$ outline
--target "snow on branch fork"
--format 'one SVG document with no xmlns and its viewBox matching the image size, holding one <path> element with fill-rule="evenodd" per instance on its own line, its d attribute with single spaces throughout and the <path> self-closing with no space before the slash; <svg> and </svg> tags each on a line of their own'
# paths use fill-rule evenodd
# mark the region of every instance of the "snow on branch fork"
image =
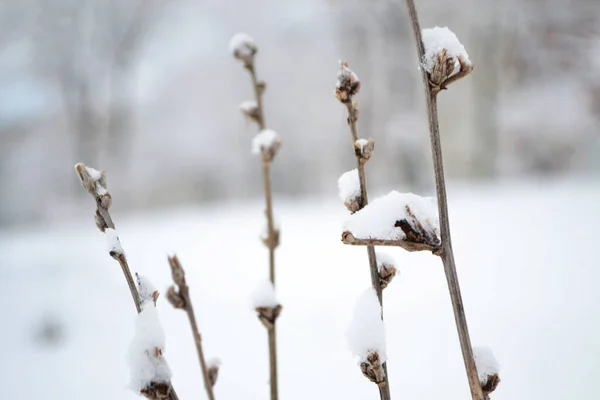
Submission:
<svg viewBox="0 0 600 400">
<path fill-rule="evenodd" d="M 420 251 L 425 250 L 434 252 L 440 249 L 439 221 L 433 200 L 415 195 L 411 193 L 400 193 L 395 190 L 384 196 L 376 199 L 370 204 L 348 217 L 342 235 L 342 240 L 345 244 L 356 245 L 376 245 L 401 247 L 408 251 Z"/>
</svg>

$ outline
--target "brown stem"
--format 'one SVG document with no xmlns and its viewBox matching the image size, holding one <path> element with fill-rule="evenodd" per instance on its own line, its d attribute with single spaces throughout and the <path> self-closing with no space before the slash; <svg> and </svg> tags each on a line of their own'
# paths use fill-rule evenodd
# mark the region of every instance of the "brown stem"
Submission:
<svg viewBox="0 0 600 400">
<path fill-rule="evenodd" d="M 446 276 L 463 357 L 473 400 L 485 400 L 479 382 L 466 320 L 453 252 L 450 233 L 449 220 L 441 144 L 437 111 L 437 94 L 431 88 L 427 71 L 421 67 L 422 77 L 425 91 L 430 135 L 435 177 L 441 236 L 441 250 L 435 253 L 441 256 Z M 416 9 L 413 0 L 406 0 L 407 5 L 412 25 L 420 63 L 425 53 Z"/>
<path fill-rule="evenodd" d="M 277 245 L 275 235 L 273 216 L 272 194 L 270 170 L 271 162 L 263 159 L 262 163 L 264 190 L 266 205 L 266 213 L 268 233 L 269 265 L 269 279 L 275 288 L 275 249 Z M 268 330 L 269 354 L 270 376 L 270 396 L 271 400 L 278 400 L 277 354 L 275 320 L 273 322 L 273 328 Z M 258 81 L 253 64 L 245 66 L 250 74 L 256 102 L 258 110 L 258 125 L 260 132 L 266 128 L 262 98 L 262 94 L 264 90 L 264 84 Z"/>
<path fill-rule="evenodd" d="M 187 315 L 193 335 L 195 343 L 203 377 L 205 389 L 208 396 L 209 400 L 215 400 L 213 386 L 210 380 L 208 370 L 205 359 L 202 344 L 202 339 L 198 328 L 194 311 L 189 291 L 189 287 L 185 279 L 185 273 L 176 255 L 168 258 L 172 270 L 173 278 L 178 287 L 179 291 L 178 293 L 183 300 L 184 308 L 183 308 Z"/>
<path fill-rule="evenodd" d="M 371 284 L 377 295 L 381 308 L 381 318 L 383 321 L 383 302 L 382 291 L 375 252 L 374 245 L 368 245 L 367 250 L 369 262 L 371 280 Z M 359 177 L 361 197 L 360 210 L 368 205 L 368 199 L 366 182 L 365 163 L 360 157 L 357 157 L 357 168 Z M 356 128 L 357 112 L 353 101 L 351 97 L 346 104 L 348 112 L 348 122 L 352 138 L 352 145 L 354 149 L 354 143 L 358 140 L 357 127 Z M 389 383 L 387 371 L 387 362 L 382 364 L 385 374 L 383 384 L 379 386 L 380 396 L 380 400 L 387 400 L 391 399 L 389 387 Z"/>
</svg>

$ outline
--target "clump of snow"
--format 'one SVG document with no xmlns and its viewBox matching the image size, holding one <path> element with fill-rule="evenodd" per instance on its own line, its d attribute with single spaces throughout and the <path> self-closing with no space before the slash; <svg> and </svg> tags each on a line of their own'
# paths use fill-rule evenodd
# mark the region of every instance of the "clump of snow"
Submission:
<svg viewBox="0 0 600 400">
<path fill-rule="evenodd" d="M 256 44 L 251 36 L 245 33 L 237 33 L 230 39 L 229 44 L 229 49 L 232 55 L 242 59 L 252 56 L 256 50 Z"/>
<path fill-rule="evenodd" d="M 154 294 L 156 291 L 156 289 L 150 281 L 150 280 L 143 276 L 136 274 L 137 282 L 138 293 L 140 301 L 142 305 L 150 301 L 154 302 Z"/>
<path fill-rule="evenodd" d="M 360 361 L 364 361 L 369 353 L 378 352 L 381 363 L 386 362 L 386 352 L 385 329 L 384 323 L 381 318 L 381 308 L 374 288 L 369 288 L 359 296 L 347 334 L 348 346 L 352 353 L 360 359 Z"/>
<path fill-rule="evenodd" d="M 355 141 L 355 146 L 361 149 L 361 153 L 364 152 L 364 147 L 368 145 L 369 141 L 367 139 L 361 138 Z"/>
<path fill-rule="evenodd" d="M 390 255 L 387 253 L 378 251 L 376 253 L 377 267 L 378 271 L 381 271 L 382 267 L 386 269 L 391 269 L 391 267 L 396 267 L 396 262 L 394 258 Z"/>
<path fill-rule="evenodd" d="M 500 366 L 497 360 L 493 354 L 490 348 L 486 346 L 473 347 L 473 353 L 479 380 L 482 385 L 486 384 L 489 376 L 498 375 L 500 371 Z"/>
<path fill-rule="evenodd" d="M 398 240 L 404 239 L 405 235 L 401 228 L 395 226 L 396 222 L 404 219 L 414 227 L 415 220 L 407 212 L 407 205 L 416 219 L 420 223 L 424 230 L 439 236 L 439 222 L 436 205 L 432 198 L 418 196 L 412 193 L 400 193 L 396 191 L 392 191 L 386 195 L 378 198 L 362 209 L 348 217 L 344 224 L 343 230 L 353 234 L 355 238 L 367 239 Z"/>
<path fill-rule="evenodd" d="M 142 311 L 137 315 L 135 325 L 135 334 L 127 353 L 127 360 L 130 370 L 130 388 L 138 393 L 143 389 L 150 387 L 153 384 L 170 382 L 172 374 L 170 369 L 163 355 L 165 347 L 165 335 L 159 320 L 156 308 L 152 302 L 144 302 L 142 305 Z"/>
<path fill-rule="evenodd" d="M 259 283 L 254 290 L 251 297 L 252 305 L 253 309 L 260 308 L 275 308 L 279 303 L 277 299 L 274 287 L 272 283 L 268 280 L 264 280 Z"/>
<path fill-rule="evenodd" d="M 447 55 L 455 60 L 455 72 L 458 72 L 458 57 L 460 56 L 466 65 L 472 65 L 464 46 L 460 42 L 455 34 L 451 30 L 446 27 L 439 27 L 435 27 L 422 30 L 422 39 L 425 52 L 423 56 L 422 64 L 426 71 L 431 73 L 435 64 L 437 54 L 441 52 L 444 48 L 447 52 Z"/>
<path fill-rule="evenodd" d="M 111 228 L 106 228 L 104 231 L 107 243 L 107 248 L 110 254 L 123 255 L 124 251 L 122 247 L 116 230 Z"/>
<path fill-rule="evenodd" d="M 359 178 L 358 169 L 353 169 L 342 174 L 338 180 L 338 190 L 339 198 L 345 203 L 349 202 L 360 197 L 361 193 L 360 188 L 360 182 Z"/>
<path fill-rule="evenodd" d="M 270 129 L 263 129 L 260 133 L 255 136 L 252 142 L 252 153 L 259 154 L 264 151 L 272 150 L 281 143 L 281 140 L 276 132 Z"/>
<path fill-rule="evenodd" d="M 244 101 L 239 105 L 239 109 L 245 113 L 246 114 L 250 113 L 257 109 L 257 104 L 256 102 L 252 100 L 247 100 L 249 101 Z"/>
<path fill-rule="evenodd" d="M 218 367 L 222 365 L 222 360 L 216 357 L 212 357 L 214 358 L 211 358 L 206 361 L 206 367 L 209 368 Z"/>
<path fill-rule="evenodd" d="M 93 180 L 98 181 L 102 179 L 102 172 L 95 169 L 91 167 L 86 166 L 85 168 L 87 173 L 88 173 Z"/>
</svg>

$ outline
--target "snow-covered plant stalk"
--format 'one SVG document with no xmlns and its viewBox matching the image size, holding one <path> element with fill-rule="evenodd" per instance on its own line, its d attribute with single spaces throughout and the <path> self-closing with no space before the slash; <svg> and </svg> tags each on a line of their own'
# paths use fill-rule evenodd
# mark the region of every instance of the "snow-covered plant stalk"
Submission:
<svg viewBox="0 0 600 400">
<path fill-rule="evenodd" d="M 354 98 L 360 91 L 361 83 L 357 76 L 348 66 L 347 62 L 340 60 L 340 69 L 338 73 L 335 91 L 336 98 L 346 106 L 348 116 L 347 120 L 350 130 L 353 148 L 357 161 L 358 187 L 359 191 L 353 196 L 347 196 L 345 203 L 346 207 L 353 213 L 363 209 L 368 203 L 368 199 L 366 181 L 365 166 L 371 157 L 374 149 L 374 141 L 370 139 L 363 139 L 358 137 L 357 128 L 357 122 L 359 114 L 358 105 Z M 368 245 L 367 249 L 372 287 L 376 295 L 381 308 L 380 317 L 383 321 L 383 314 L 382 289 L 380 273 L 378 268 L 375 250 L 373 245 Z M 387 364 L 384 357 L 376 366 L 381 369 L 381 374 L 369 374 L 361 367 L 365 376 L 378 384 L 381 399 L 390 399 L 389 381 L 387 374 Z M 351 170 L 352 178 L 357 175 Z M 339 182 L 341 188 L 343 182 Z"/>
<path fill-rule="evenodd" d="M 127 358 L 131 373 L 130 388 L 151 400 L 168 399 L 171 388 L 170 382 L 172 374 L 164 356 L 165 346 L 165 335 L 158 316 L 156 305 L 159 293 L 146 278 L 136 274 L 141 311 L 136 317 L 135 334 L 127 353 Z"/>
<path fill-rule="evenodd" d="M 243 63 L 245 69 L 249 72 L 255 96 L 255 101 L 245 101 L 240 105 L 240 109 L 250 121 L 255 122 L 259 128 L 259 132 L 252 141 L 252 152 L 261 156 L 265 199 L 266 203 L 267 238 L 262 240 L 268 248 L 269 254 L 269 277 L 271 284 L 275 287 L 275 250 L 279 243 L 279 230 L 274 226 L 271 181 L 271 164 L 281 145 L 281 140 L 275 131 L 266 128 L 262 96 L 266 88 L 265 82 L 257 80 L 255 65 L 255 58 L 258 48 L 253 39 L 245 33 L 238 33 L 231 38 L 229 45 L 232 55 Z M 278 310 L 270 315 L 272 323 L 265 325 L 268 331 L 270 376 L 270 392 L 271 400 L 277 400 L 278 394 L 276 335 L 276 327 L 275 322 L 281 310 L 281 305 Z M 259 319 L 264 319 L 259 310 Z"/>
<path fill-rule="evenodd" d="M 437 28 L 421 30 L 415 6 L 413 0 L 406 0 L 415 39 L 425 92 L 431 145 L 432 150 L 441 234 L 441 246 L 432 253 L 441 257 L 443 263 L 446 276 L 461 348 L 473 400 L 484 400 L 484 395 L 478 374 L 471 343 L 454 259 L 451 240 L 441 145 L 437 109 L 437 94 L 472 71 L 473 67 L 463 46 L 448 28 Z"/>
<path fill-rule="evenodd" d="M 198 328 L 194 311 L 190 296 L 189 289 L 185 277 L 185 273 L 176 255 L 171 256 L 173 257 L 168 257 L 169 264 L 171 268 L 172 276 L 175 285 L 170 286 L 167 293 L 167 298 L 173 307 L 184 310 L 186 312 L 192 331 L 202 372 L 205 388 L 209 400 L 214 400 L 213 386 L 216 382 L 219 364 L 218 362 L 213 362 L 211 366 L 206 362 L 202 345 L 202 338 Z"/>
<path fill-rule="evenodd" d="M 83 187 L 94 197 L 96 205 L 95 222 L 97 227 L 105 234 L 107 242 L 107 248 L 109 255 L 119 263 L 128 285 L 138 314 L 142 312 L 143 308 L 140 299 L 143 293 L 139 293 L 128 264 L 126 256 L 119 239 L 109 209 L 112 203 L 112 197 L 107 188 L 107 179 L 105 171 L 99 171 L 86 166 L 82 163 L 78 163 L 74 167 Z M 139 393 L 150 399 L 165 399 L 178 400 L 177 395 L 169 380 L 167 391 L 163 385 L 158 388 L 149 387 L 145 388 L 140 388 Z"/>
</svg>

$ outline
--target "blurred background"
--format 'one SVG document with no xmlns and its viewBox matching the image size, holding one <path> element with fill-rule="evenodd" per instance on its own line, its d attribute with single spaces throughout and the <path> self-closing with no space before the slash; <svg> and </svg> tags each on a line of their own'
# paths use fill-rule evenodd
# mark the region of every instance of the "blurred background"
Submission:
<svg viewBox="0 0 600 400">
<path fill-rule="evenodd" d="M 376 140 L 375 154 L 367 166 L 370 199 L 392 189 L 435 195 L 423 90 L 404 1 L 316 0 L 292 1 L 258 0 L 0 0 L 0 344 L 0 385 L 10 400 L 46 399 L 129 400 L 140 398 L 128 390 L 127 346 L 132 337 L 134 309 L 123 278 L 92 222 L 93 200 L 82 189 L 72 166 L 77 162 L 108 171 L 108 188 L 114 197 L 111 211 L 133 269 L 147 276 L 163 292 L 170 282 L 166 252 L 177 252 L 187 272 L 208 355 L 224 360 L 216 387 L 217 398 L 267 399 L 266 333 L 248 304 L 252 283 L 267 277 L 267 253 L 257 238 L 264 223 L 260 162 L 249 150 L 257 127 L 245 121 L 237 106 L 253 96 L 248 74 L 228 50 L 228 40 L 237 32 L 247 32 L 258 43 L 257 73 L 268 84 L 264 99 L 267 127 L 276 130 L 285 142 L 272 167 L 275 209 L 283 237 L 277 253 L 277 287 L 284 309 L 278 327 L 281 400 L 328 398 L 376 398 L 376 388 L 363 378 L 344 342 L 354 302 L 370 281 L 365 250 L 340 244 L 341 223 L 348 214 L 337 198 L 337 177 L 355 166 L 345 109 L 333 96 L 339 59 L 346 59 L 361 80 L 359 135 Z M 493 400 L 593 398 L 600 369 L 599 270 L 593 251 L 600 214 L 600 4 L 597 0 L 416 0 L 422 27 L 448 26 L 464 44 L 476 70 L 438 97 L 455 253 L 473 342 L 491 346 L 502 366 L 502 382 Z M 393 250 L 401 274 L 384 292 L 392 394 L 403 399 L 465 399 L 469 396 L 444 276 L 436 257 Z M 158 305 L 167 335 L 167 355 L 181 400 L 204 397 L 187 321 L 163 299 Z"/>
<path fill-rule="evenodd" d="M 332 95 L 339 58 L 347 59 L 362 81 L 360 132 L 377 140 L 377 157 L 373 158 L 370 184 L 417 190 L 433 187 L 422 87 L 415 61 L 416 52 L 403 2 L 314 0 L 293 3 L 259 0 L 250 2 L 135 0 L 1 0 L 0 9 L 0 225 L 47 222 L 64 216 L 84 195 L 71 168 L 77 161 L 108 170 L 111 189 L 120 193 L 118 203 L 130 209 L 256 197 L 262 194 L 256 162 L 248 149 L 255 127 L 246 123 L 237 106 L 253 97 L 248 75 L 226 50 L 229 38 L 240 30 L 251 34 L 259 45 L 258 74 L 268 84 L 265 101 L 268 126 L 280 133 L 286 143 L 274 169 L 275 191 L 284 196 L 335 194 L 335 180 L 352 163 L 344 111 Z M 512 178 L 582 174 L 597 175 L 600 170 L 600 3 L 587 0 L 542 0 L 441 2 L 424 0 L 419 3 L 422 26 L 449 26 L 464 43 L 476 68 L 472 76 L 441 96 L 440 113 L 447 174 L 456 181 L 493 181 Z"/>
</svg>

